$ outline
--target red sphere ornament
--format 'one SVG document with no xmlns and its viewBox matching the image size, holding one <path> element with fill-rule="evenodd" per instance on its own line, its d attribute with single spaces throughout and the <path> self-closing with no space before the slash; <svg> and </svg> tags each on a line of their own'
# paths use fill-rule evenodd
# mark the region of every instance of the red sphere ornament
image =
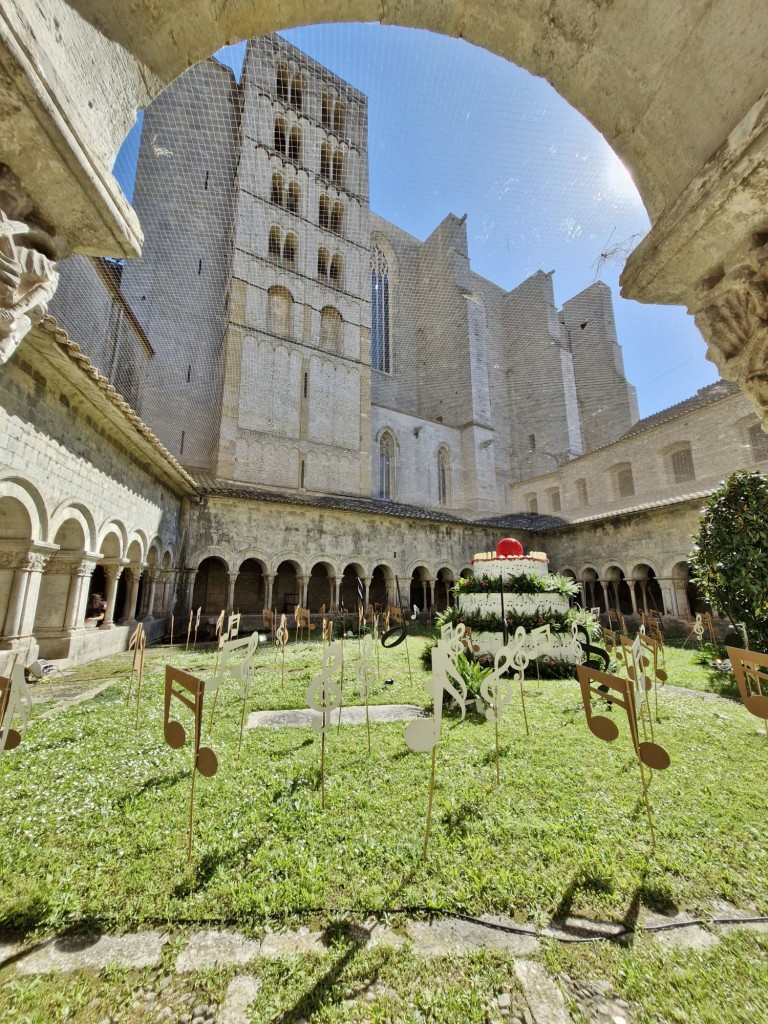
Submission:
<svg viewBox="0 0 768 1024">
<path fill-rule="evenodd" d="M 519 541 L 513 538 L 504 538 L 497 543 L 496 552 L 497 556 L 523 556 L 523 546 Z"/>
</svg>

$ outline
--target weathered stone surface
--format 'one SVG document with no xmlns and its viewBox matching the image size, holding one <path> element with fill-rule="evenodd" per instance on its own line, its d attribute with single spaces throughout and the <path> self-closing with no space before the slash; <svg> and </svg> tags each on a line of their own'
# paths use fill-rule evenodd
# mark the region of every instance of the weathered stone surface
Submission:
<svg viewBox="0 0 768 1024">
<path fill-rule="evenodd" d="M 296 709 L 294 710 L 252 712 L 247 719 L 247 728 L 277 728 L 310 726 L 314 714 L 308 709 Z M 424 709 L 411 705 L 369 705 L 369 718 L 372 723 L 403 721 L 425 716 Z M 341 716 L 341 725 L 365 725 L 366 718 L 364 706 L 343 706 Z M 338 723 L 338 711 L 333 717 L 334 724 Z"/>
<path fill-rule="evenodd" d="M 541 964 L 534 961 L 516 960 L 514 966 L 516 975 L 521 985 L 531 1013 L 536 1024 L 572 1024 L 562 993 Z"/>
<path fill-rule="evenodd" d="M 260 955 L 268 959 L 275 959 L 301 955 L 313 952 L 324 952 L 326 948 L 323 941 L 323 933 L 313 932 L 304 927 L 296 931 L 270 932 L 265 935 L 261 944 Z"/>
<path fill-rule="evenodd" d="M 406 928 L 407 934 L 413 943 L 414 951 L 424 956 L 437 956 L 449 954 L 460 954 L 479 949 L 492 949 L 501 950 L 523 956 L 532 954 L 539 948 L 536 936 L 504 931 L 461 920 L 445 918 L 431 921 L 409 921 Z M 515 925 L 514 921 L 489 916 L 482 918 L 490 923 Z"/>
<path fill-rule="evenodd" d="M 55 971 L 69 972 L 80 969 L 100 970 L 112 963 L 126 967 L 139 968 L 157 964 L 160 960 L 162 949 L 167 940 L 167 936 L 154 930 L 140 933 L 112 936 L 65 936 L 51 941 L 18 962 L 16 970 L 24 975 L 43 974 Z"/>
<path fill-rule="evenodd" d="M 230 983 L 227 989 L 226 996 L 218 1017 L 218 1024 L 247 1024 L 251 1018 L 248 1013 L 248 1008 L 257 996 L 260 988 L 260 981 L 255 977 L 248 975 L 242 975 L 234 978 Z"/>
<path fill-rule="evenodd" d="M 180 973 L 190 972 L 207 967 L 245 964 L 259 955 L 261 944 L 258 940 L 251 939 L 237 932 L 233 932 L 213 930 L 193 933 L 184 949 L 180 953 L 176 962 L 176 971 Z"/>
<path fill-rule="evenodd" d="M 668 925 L 681 925 L 677 927 L 665 928 L 648 933 L 651 937 L 662 945 L 671 949 L 694 949 L 703 950 L 716 945 L 719 940 L 717 936 L 696 924 L 685 926 L 685 922 L 690 919 L 688 915 L 678 913 L 671 915 L 663 915 L 644 911 L 640 913 L 639 922 L 640 926 L 645 929 Z"/>
</svg>

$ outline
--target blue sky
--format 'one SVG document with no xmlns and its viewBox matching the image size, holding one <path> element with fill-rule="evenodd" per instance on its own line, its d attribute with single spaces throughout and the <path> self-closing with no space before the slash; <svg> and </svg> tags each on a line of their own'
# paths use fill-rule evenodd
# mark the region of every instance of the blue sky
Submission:
<svg viewBox="0 0 768 1024">
<path fill-rule="evenodd" d="M 673 404 L 718 378 L 715 368 L 704 359 L 705 345 L 690 316 L 681 308 L 642 305 L 619 297 L 618 279 L 624 260 L 620 252 L 637 243 L 649 228 L 648 218 L 630 176 L 601 135 L 548 84 L 503 59 L 458 40 L 421 31 L 373 25 L 333 25 L 302 28 L 282 33 L 285 38 L 368 95 L 371 209 L 423 240 L 449 212 L 466 215 L 472 269 L 508 289 L 538 269 L 553 270 L 557 304 L 592 284 L 597 274 L 614 292 L 617 328 L 629 380 L 637 386 L 641 416 Z M 138 123 L 118 156 L 114 170 L 127 195 L 131 196 L 140 127 Z M 240 73 L 245 44 L 236 44 L 216 55 Z"/>
</svg>

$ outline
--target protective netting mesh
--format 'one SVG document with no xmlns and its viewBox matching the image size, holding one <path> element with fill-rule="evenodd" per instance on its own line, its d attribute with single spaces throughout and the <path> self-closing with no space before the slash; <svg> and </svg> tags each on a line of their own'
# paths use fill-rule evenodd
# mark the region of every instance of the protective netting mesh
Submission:
<svg viewBox="0 0 768 1024">
<path fill-rule="evenodd" d="M 627 254 L 648 229 L 648 219 L 629 175 L 600 135 L 543 81 L 469 44 L 420 32 L 366 25 L 301 29 L 236 45 L 184 73 L 142 113 L 114 168 L 142 223 L 146 241 L 141 259 L 119 263 L 74 257 L 66 262 L 51 310 L 182 464 L 202 475 L 278 490 L 376 496 L 449 511 L 508 510 L 514 485 L 621 436 L 638 417 L 634 382 L 644 415 L 677 401 L 716 376 L 703 361 L 701 339 L 684 313 L 625 303 L 618 296 L 618 277 Z"/>
</svg>

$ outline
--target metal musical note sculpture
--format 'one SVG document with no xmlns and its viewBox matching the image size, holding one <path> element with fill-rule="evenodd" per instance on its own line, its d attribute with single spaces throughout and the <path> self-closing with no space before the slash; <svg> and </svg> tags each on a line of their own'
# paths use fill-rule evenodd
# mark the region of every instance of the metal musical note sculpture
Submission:
<svg viewBox="0 0 768 1024">
<path fill-rule="evenodd" d="M 286 614 L 281 614 L 280 624 L 277 630 L 275 640 L 276 646 L 279 646 L 282 652 L 281 679 L 281 685 L 284 689 L 285 659 L 285 654 L 286 646 L 289 636 Z"/>
<path fill-rule="evenodd" d="M 388 606 L 389 618 L 395 622 L 395 626 L 386 628 L 381 637 L 381 645 L 386 648 L 398 646 L 402 642 L 406 642 L 406 654 L 408 666 L 409 680 L 412 686 L 412 673 L 409 649 L 407 642 L 408 624 L 404 621 L 398 575 L 395 576 L 398 606 Z M 411 621 L 417 617 L 413 614 Z"/>
<path fill-rule="evenodd" d="M 768 685 L 768 654 L 759 653 L 737 648 L 726 647 L 727 655 L 731 663 L 743 705 L 753 715 L 764 720 L 766 735 L 768 739 L 768 696 L 762 694 L 762 684 Z"/>
<path fill-rule="evenodd" d="M 274 613 L 269 609 L 263 607 L 262 612 L 263 627 L 274 633 L 275 625 Z"/>
<path fill-rule="evenodd" d="M 8 677 L 0 677 L 0 753 L 13 750 L 20 745 L 25 734 L 32 710 L 32 699 L 24 675 L 24 666 L 16 654 Z M 20 720 L 18 728 L 14 728 L 13 724 L 17 716 Z"/>
<path fill-rule="evenodd" d="M 195 786 L 197 772 L 206 777 L 212 777 L 218 771 L 218 761 L 215 753 L 210 747 L 200 747 L 205 686 L 204 681 L 182 670 L 166 665 L 164 716 L 164 737 L 167 744 L 176 750 L 184 745 L 186 738 L 186 731 L 180 722 L 171 717 L 171 703 L 175 699 L 193 712 L 194 720 L 192 781 L 190 796 L 188 854 L 188 860 L 191 859 L 193 834 Z"/>
<path fill-rule="evenodd" d="M 612 718 L 594 713 L 591 704 L 591 696 L 603 697 L 607 692 L 611 694 L 611 704 L 624 709 L 626 713 L 633 746 L 639 767 L 652 846 L 655 846 L 655 835 L 644 765 L 651 769 L 663 770 L 669 767 L 670 759 L 666 750 L 654 742 L 639 741 L 638 714 L 635 702 L 635 687 L 632 681 L 585 666 L 577 666 L 577 675 L 588 726 L 593 735 L 604 741 L 613 742 L 619 735 L 618 726 Z"/>
<path fill-rule="evenodd" d="M 189 614 L 188 623 L 188 627 L 186 637 L 185 653 L 188 652 L 191 633 L 192 629 L 194 613 L 193 609 L 190 609 Z"/>
<path fill-rule="evenodd" d="M 638 634 L 644 653 L 644 664 L 646 669 L 652 666 L 652 682 L 654 693 L 654 706 L 656 722 L 660 721 L 658 706 L 658 686 L 667 682 L 668 676 L 666 669 L 663 644 L 655 636 L 645 633 L 642 627 Z"/>
<path fill-rule="evenodd" d="M 456 660 L 464 649 L 463 645 L 464 627 L 460 623 L 455 630 L 448 624 L 441 629 L 441 637 L 432 651 L 432 670 L 430 678 L 425 684 L 425 690 L 433 702 L 433 717 L 415 720 L 405 729 L 405 741 L 408 747 L 415 752 L 432 752 L 432 757 L 426 828 L 423 850 L 423 857 L 427 855 L 431 826 L 436 767 L 436 749 L 441 737 L 444 694 L 449 694 L 460 707 L 462 721 L 466 715 L 467 687 L 456 665 Z"/>
<path fill-rule="evenodd" d="M 325 735 L 331 724 L 331 714 L 338 707 L 340 720 L 343 699 L 340 685 L 333 680 L 333 676 L 340 670 L 342 652 L 340 643 L 336 642 L 323 650 L 321 671 L 312 681 L 306 691 L 305 696 L 309 708 L 317 713 L 312 719 L 312 728 L 321 735 L 320 774 L 321 808 L 325 809 Z"/>
<path fill-rule="evenodd" d="M 236 638 L 225 643 L 222 650 L 222 675 L 228 673 L 231 678 L 240 683 L 240 696 L 242 703 L 238 749 L 238 757 L 242 747 L 244 727 L 250 689 L 256 671 L 255 656 L 259 640 L 259 631 L 255 631 L 248 637 Z M 213 720 L 213 712 L 211 718 Z"/>
<path fill-rule="evenodd" d="M 304 641 L 304 632 L 307 631 L 307 639 L 311 639 L 311 632 L 315 629 L 315 625 L 311 623 L 309 608 L 304 608 L 297 606 L 294 613 L 296 628 L 295 641 L 298 642 L 299 631 L 302 636 L 302 641 Z"/>
<path fill-rule="evenodd" d="M 129 640 L 128 650 L 134 650 L 133 662 L 126 703 L 130 702 L 134 677 L 134 673 L 138 673 L 137 683 L 136 714 L 135 725 L 137 729 L 139 725 L 141 691 L 146 647 L 146 638 L 143 623 L 139 622 Z"/>
<path fill-rule="evenodd" d="M 217 618 L 215 625 L 215 636 L 218 650 L 220 646 L 219 642 L 224 628 L 224 622 L 226 614 L 226 610 L 222 609 Z"/>
<path fill-rule="evenodd" d="M 369 710 L 369 701 L 374 678 L 372 658 L 374 643 L 372 635 L 368 634 L 362 640 L 359 659 L 356 668 L 356 675 L 358 692 L 365 702 L 366 722 L 368 750 L 370 756 L 371 750 L 371 744 Z"/>
<path fill-rule="evenodd" d="M 692 629 L 683 644 L 684 649 L 694 635 L 702 648 L 703 644 L 703 638 L 705 630 L 705 627 L 702 613 L 697 613 L 695 617 Z M 710 630 L 711 628 L 711 617 L 710 619 Z"/>
<path fill-rule="evenodd" d="M 372 627 L 372 639 L 376 651 L 377 669 L 377 678 L 381 677 L 380 668 L 379 633 L 379 616 L 378 612 L 372 611 L 371 615 Z"/>
<path fill-rule="evenodd" d="M 200 624 L 201 618 L 201 606 L 196 609 L 194 624 L 194 633 L 193 650 L 195 650 L 198 636 L 198 632 Z"/>
<path fill-rule="evenodd" d="M 493 669 L 482 680 L 480 690 L 481 697 L 485 704 L 484 713 L 487 720 L 494 724 L 495 740 L 495 757 L 497 786 L 500 782 L 499 726 L 505 706 L 512 700 L 512 686 L 506 674 L 514 661 L 513 647 L 524 642 L 525 630 L 520 626 L 512 643 L 502 647 L 495 653 Z M 523 637 L 517 636 L 522 631 Z"/>
<path fill-rule="evenodd" d="M 322 638 L 323 644 L 328 644 L 332 643 L 333 637 L 333 620 L 331 619 L 323 618 L 322 623 Z"/>
<path fill-rule="evenodd" d="M 170 647 L 172 648 L 174 644 L 174 625 L 175 621 L 173 613 L 171 613 L 170 620 Z"/>
</svg>

